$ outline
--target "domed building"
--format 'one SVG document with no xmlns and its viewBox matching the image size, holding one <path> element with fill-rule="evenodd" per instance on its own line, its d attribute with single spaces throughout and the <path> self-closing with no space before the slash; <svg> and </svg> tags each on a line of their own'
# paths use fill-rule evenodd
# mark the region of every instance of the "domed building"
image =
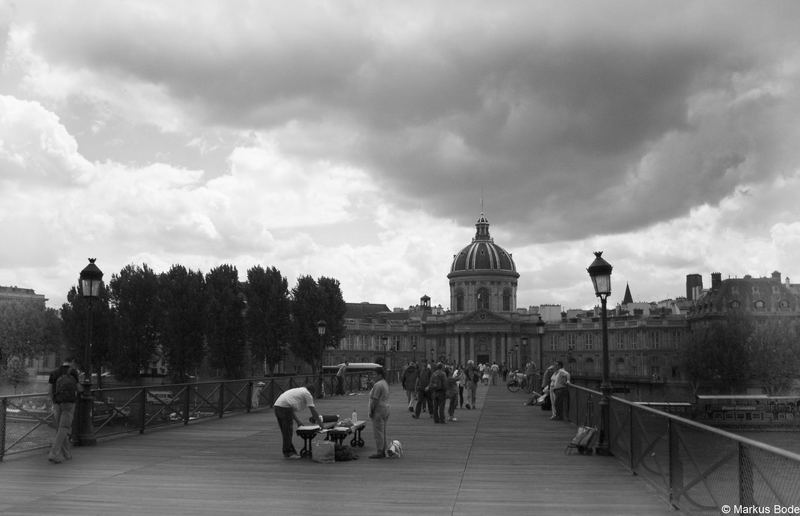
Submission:
<svg viewBox="0 0 800 516">
<path fill-rule="evenodd" d="M 419 304 L 408 311 L 397 312 L 381 311 L 365 318 L 357 317 L 358 303 L 351 304 L 353 318 L 346 321 L 349 334 L 341 350 L 365 350 L 364 354 L 341 353 L 342 358 L 368 359 L 372 350 L 372 357 L 386 355 L 386 362 L 393 364 L 393 350 L 400 360 L 417 359 L 437 360 L 465 364 L 469 359 L 480 363 L 505 363 L 513 367 L 521 367 L 532 355 L 533 339 L 528 335 L 535 335 L 538 315 L 517 309 L 517 288 L 519 275 L 511 253 L 495 243 L 489 232 L 489 222 L 482 212 L 475 225 L 476 229 L 474 238 L 454 256 L 447 276 L 450 287 L 450 310 L 432 308 L 429 296 L 422 296 Z"/>
<path fill-rule="evenodd" d="M 482 212 L 476 223 L 476 233 L 471 243 L 454 256 L 448 277 L 450 284 L 450 307 L 455 312 L 470 312 L 478 310 L 487 310 L 497 312 L 514 312 L 516 308 L 517 281 L 519 277 L 511 254 L 494 242 L 489 233 L 489 222 Z"/>
</svg>

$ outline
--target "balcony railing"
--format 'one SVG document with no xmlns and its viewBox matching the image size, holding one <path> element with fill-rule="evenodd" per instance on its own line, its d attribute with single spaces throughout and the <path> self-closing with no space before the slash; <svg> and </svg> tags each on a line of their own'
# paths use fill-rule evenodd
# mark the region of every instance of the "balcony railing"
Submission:
<svg viewBox="0 0 800 516">
<path fill-rule="evenodd" d="M 707 514 L 719 514 L 723 506 L 793 507 L 800 506 L 800 455 L 692 421 L 618 398 L 611 397 L 609 409 L 609 440 L 611 453 L 633 472 L 649 481 L 677 508 L 688 513 Z M 600 392 L 573 385 L 569 389 L 569 420 L 579 425 L 600 426 Z"/>
<path fill-rule="evenodd" d="M 315 382 L 316 375 L 303 375 L 162 385 L 117 387 L 92 390 L 93 403 L 92 414 L 95 438 L 99 439 L 133 433 L 143 433 L 150 430 L 181 426 L 204 420 L 251 412 L 261 407 L 271 407 L 279 395 L 286 390 Z M 7 456 L 49 447 L 55 435 L 51 398 L 48 393 L 0 396 L 0 461 Z M 364 390 L 372 386 L 368 373 L 346 373 L 344 389 L 351 392 Z M 327 395 L 333 394 L 336 383 L 335 374 L 325 374 L 323 380 Z M 394 384 L 398 378 L 398 371 L 387 371 L 387 381 Z"/>
</svg>

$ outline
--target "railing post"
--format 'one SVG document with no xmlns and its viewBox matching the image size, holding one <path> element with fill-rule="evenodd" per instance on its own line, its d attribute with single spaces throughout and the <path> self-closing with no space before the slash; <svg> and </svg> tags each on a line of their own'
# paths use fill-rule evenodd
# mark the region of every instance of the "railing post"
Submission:
<svg viewBox="0 0 800 516">
<path fill-rule="evenodd" d="M 190 416 L 189 412 L 190 410 L 190 399 L 191 389 L 192 389 L 191 385 L 187 383 L 186 385 L 184 398 L 183 401 L 183 421 L 184 425 L 188 425 L 189 420 Z"/>
<path fill-rule="evenodd" d="M 144 433 L 146 425 L 146 405 L 147 401 L 146 396 L 146 387 L 144 387 L 140 390 L 139 395 L 141 400 L 140 407 L 139 417 L 140 429 L 139 433 L 142 434 Z"/>
<path fill-rule="evenodd" d="M 224 399 L 225 383 L 224 381 L 220 383 L 218 402 L 219 419 L 223 417 L 224 405 Z"/>
<path fill-rule="evenodd" d="M 628 420 L 629 430 L 629 446 L 630 468 L 633 473 L 636 474 L 634 467 L 635 466 L 634 449 L 635 442 L 634 437 L 634 410 L 632 405 L 628 405 L 629 416 Z"/>
<path fill-rule="evenodd" d="M 250 413 L 252 409 L 253 405 L 253 381 L 251 380 L 247 382 L 246 399 L 247 400 L 246 407 L 246 413 Z"/>
<path fill-rule="evenodd" d="M 752 506 L 756 505 L 753 489 L 753 472 L 752 465 L 744 444 L 738 442 L 739 488 L 739 504 L 742 506 Z"/>
<path fill-rule="evenodd" d="M 6 397 L 2 397 L 2 405 L 0 408 L 0 462 L 2 462 L 5 452 L 5 446 L 7 422 L 6 415 L 7 417 L 7 411 L 8 401 Z"/>
<path fill-rule="evenodd" d="M 680 450 L 679 441 L 675 424 L 672 420 L 668 420 L 667 423 L 668 429 L 667 429 L 669 453 L 668 455 L 669 465 L 669 477 L 668 494 L 669 502 L 675 507 L 679 507 L 679 501 L 683 493 L 683 486 L 684 486 L 682 462 L 680 458 Z"/>
</svg>

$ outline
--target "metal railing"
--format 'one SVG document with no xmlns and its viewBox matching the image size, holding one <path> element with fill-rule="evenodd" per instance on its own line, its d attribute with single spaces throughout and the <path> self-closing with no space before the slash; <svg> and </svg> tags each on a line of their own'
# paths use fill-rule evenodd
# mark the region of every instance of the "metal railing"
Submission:
<svg viewBox="0 0 800 516">
<path fill-rule="evenodd" d="M 280 394 L 286 390 L 315 382 L 316 375 L 301 375 L 160 385 L 115 387 L 91 390 L 92 416 L 94 436 L 98 439 L 190 424 L 195 422 L 250 412 L 261 407 L 271 407 Z M 7 456 L 49 447 L 55 435 L 55 424 L 53 419 L 52 402 L 49 393 L 0 396 L 0 461 Z M 349 392 L 358 392 L 372 387 L 371 375 L 367 373 L 346 373 L 343 387 Z M 335 392 L 336 378 L 332 374 L 322 376 L 327 396 Z M 397 371 L 389 371 L 386 379 L 394 384 L 398 377 Z M 76 419 L 81 411 L 76 410 Z"/>
<path fill-rule="evenodd" d="M 772 511 L 776 507 L 800 507 L 800 455 L 712 427 L 612 396 L 609 407 L 609 440 L 611 453 L 633 473 L 646 479 L 675 507 L 688 513 L 699 514 L 719 514 L 724 506 L 767 507 Z M 570 384 L 568 418 L 577 425 L 600 426 L 600 406 L 601 393 Z"/>
</svg>

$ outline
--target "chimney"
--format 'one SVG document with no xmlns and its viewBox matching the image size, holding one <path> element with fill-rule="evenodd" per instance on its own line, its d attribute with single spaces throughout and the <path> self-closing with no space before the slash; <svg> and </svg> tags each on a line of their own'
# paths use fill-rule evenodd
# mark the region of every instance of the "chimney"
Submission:
<svg viewBox="0 0 800 516">
<path fill-rule="evenodd" d="M 702 274 L 688 274 L 686 277 L 686 298 L 691 301 L 696 300 L 699 296 L 702 291 L 703 287 Z"/>
<path fill-rule="evenodd" d="M 771 276 L 772 276 L 772 280 L 778 283 L 782 283 L 781 274 L 779 271 L 774 271 Z"/>
<path fill-rule="evenodd" d="M 721 285 L 721 273 L 717 272 L 715 272 L 711 274 L 711 283 L 712 281 L 711 287 L 712 291 L 718 291 Z"/>
</svg>

